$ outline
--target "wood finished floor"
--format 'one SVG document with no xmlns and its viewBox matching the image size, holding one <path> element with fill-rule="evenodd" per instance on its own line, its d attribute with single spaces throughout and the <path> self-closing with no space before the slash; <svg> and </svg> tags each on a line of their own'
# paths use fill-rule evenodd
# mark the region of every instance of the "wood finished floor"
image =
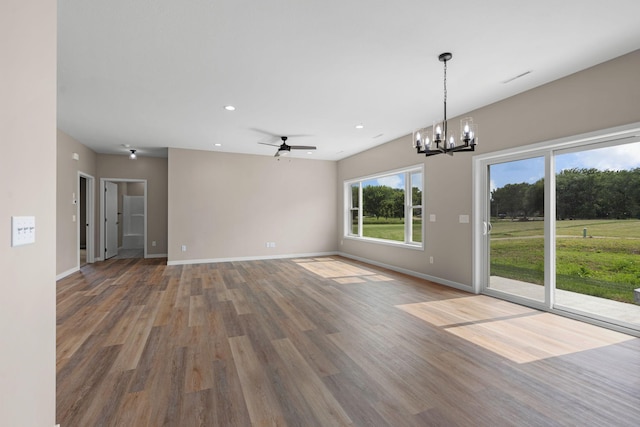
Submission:
<svg viewBox="0 0 640 427">
<path fill-rule="evenodd" d="M 631 337 L 483 296 L 477 296 L 338 257 L 240 262 L 167 267 L 163 259 L 120 259 L 89 265 L 57 283 L 57 421 L 62 426 L 327 426 L 567 426 L 637 426 L 640 419 L 640 340 Z"/>
</svg>

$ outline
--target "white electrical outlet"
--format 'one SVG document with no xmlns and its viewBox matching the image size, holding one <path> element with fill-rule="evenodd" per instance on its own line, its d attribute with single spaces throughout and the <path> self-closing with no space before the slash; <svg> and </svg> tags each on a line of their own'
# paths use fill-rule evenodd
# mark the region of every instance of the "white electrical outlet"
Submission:
<svg viewBox="0 0 640 427">
<path fill-rule="evenodd" d="M 459 215 L 459 223 L 469 223 L 469 215 Z"/>
<path fill-rule="evenodd" d="M 156 245 L 156 241 L 154 241 L 156 240 L 152 241 L 152 247 L 155 247 Z"/>
<path fill-rule="evenodd" d="M 430 222 L 436 222 L 436 214 L 430 214 L 429 218 Z"/>
<path fill-rule="evenodd" d="M 12 246 L 17 246 L 35 243 L 35 216 L 14 216 L 12 219 Z"/>
<path fill-rule="evenodd" d="M 181 251 L 184 252 L 188 251 L 187 250 L 187 246 L 186 245 L 182 245 L 181 247 Z"/>
</svg>

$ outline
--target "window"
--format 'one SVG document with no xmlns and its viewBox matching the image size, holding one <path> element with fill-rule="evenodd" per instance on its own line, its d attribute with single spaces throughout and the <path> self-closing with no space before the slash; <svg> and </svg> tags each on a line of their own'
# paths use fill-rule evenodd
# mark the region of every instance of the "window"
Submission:
<svg viewBox="0 0 640 427">
<path fill-rule="evenodd" d="M 485 293 L 527 305 L 602 323 L 627 332 L 640 332 L 640 306 L 635 298 L 635 291 L 640 283 L 640 270 L 637 257 L 640 236 L 640 127 L 636 124 L 476 156 L 473 161 L 475 170 L 474 203 L 477 214 L 474 238 L 474 286 Z"/>
<path fill-rule="evenodd" d="M 422 218 L 423 166 L 412 167 L 412 168 L 389 172 L 345 182 L 345 236 L 349 237 L 422 248 L 423 236 Z"/>
</svg>

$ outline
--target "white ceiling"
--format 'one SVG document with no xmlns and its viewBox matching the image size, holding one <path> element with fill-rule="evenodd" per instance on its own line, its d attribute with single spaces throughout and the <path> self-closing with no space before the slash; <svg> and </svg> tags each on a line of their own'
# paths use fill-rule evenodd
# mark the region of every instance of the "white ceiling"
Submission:
<svg viewBox="0 0 640 427">
<path fill-rule="evenodd" d="M 273 155 L 277 149 L 257 143 L 275 141 L 271 135 L 288 135 L 291 145 L 317 145 L 317 152 L 296 151 L 293 156 L 337 160 L 410 133 L 415 128 L 427 126 L 442 116 L 443 66 L 437 55 L 448 50 L 454 54 L 448 65 L 448 117 L 456 116 L 640 48 L 639 0 L 541 0 L 522 2 L 511 0 L 451 0 L 438 2 L 422 0 L 251 0 L 59 0 L 58 57 L 58 128 L 100 153 L 127 153 L 126 143 L 143 155 L 165 155 L 168 147 Z M 509 79 L 529 71 L 528 75 L 505 84 Z M 237 108 L 233 113 L 223 110 L 229 103 Z"/>
</svg>

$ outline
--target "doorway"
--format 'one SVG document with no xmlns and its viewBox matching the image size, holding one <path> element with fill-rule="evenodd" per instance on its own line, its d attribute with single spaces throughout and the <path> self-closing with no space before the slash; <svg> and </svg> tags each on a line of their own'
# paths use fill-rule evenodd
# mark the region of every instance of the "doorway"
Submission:
<svg viewBox="0 0 640 427">
<path fill-rule="evenodd" d="M 100 238 L 104 259 L 115 258 L 147 258 L 146 238 L 147 230 L 147 199 L 146 180 L 101 178 L 101 185 L 101 222 Z"/>
<path fill-rule="evenodd" d="M 78 234 L 77 250 L 78 266 L 81 267 L 88 263 L 93 263 L 95 260 L 95 246 L 94 239 L 95 235 L 94 220 L 94 198 L 95 180 L 93 176 L 86 174 L 82 172 L 78 172 L 78 198 L 77 202 Z"/>
<path fill-rule="evenodd" d="M 577 318 L 635 335 L 640 335 L 640 302 L 634 289 L 640 290 L 640 127 L 633 125 L 625 127 L 483 155 L 474 157 L 474 290 L 521 304 Z"/>
</svg>

